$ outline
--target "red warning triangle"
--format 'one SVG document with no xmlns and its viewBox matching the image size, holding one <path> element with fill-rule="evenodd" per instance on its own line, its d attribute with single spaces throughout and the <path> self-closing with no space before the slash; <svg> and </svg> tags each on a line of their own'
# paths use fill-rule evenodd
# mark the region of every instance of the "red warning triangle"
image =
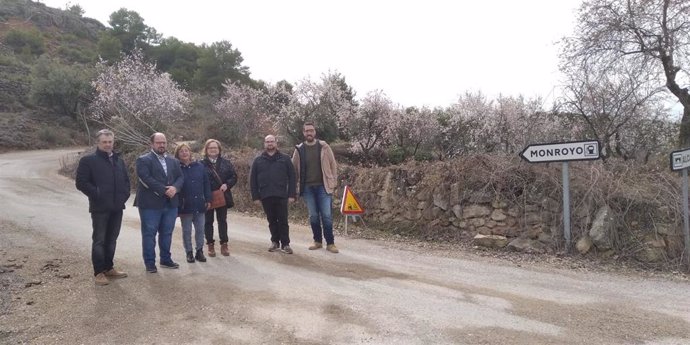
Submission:
<svg viewBox="0 0 690 345">
<path fill-rule="evenodd" d="M 357 214 L 361 214 L 365 212 L 363 208 L 352 191 L 350 190 L 349 186 L 345 186 L 342 199 L 340 210 L 341 214 L 348 215 Z"/>
</svg>

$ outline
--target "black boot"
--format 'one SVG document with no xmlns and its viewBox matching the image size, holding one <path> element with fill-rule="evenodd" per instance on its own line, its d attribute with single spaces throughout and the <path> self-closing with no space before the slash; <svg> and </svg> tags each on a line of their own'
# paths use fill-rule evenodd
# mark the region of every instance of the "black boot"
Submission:
<svg viewBox="0 0 690 345">
<path fill-rule="evenodd" d="M 203 249 L 198 249 L 196 252 L 196 257 L 195 255 L 196 260 L 200 261 L 201 262 L 205 262 L 207 261 L 205 255 L 204 257 Z"/>
<path fill-rule="evenodd" d="M 187 254 L 187 262 L 190 263 L 194 263 L 195 261 L 195 257 L 194 259 L 193 253 L 192 251 L 188 251 Z"/>
</svg>

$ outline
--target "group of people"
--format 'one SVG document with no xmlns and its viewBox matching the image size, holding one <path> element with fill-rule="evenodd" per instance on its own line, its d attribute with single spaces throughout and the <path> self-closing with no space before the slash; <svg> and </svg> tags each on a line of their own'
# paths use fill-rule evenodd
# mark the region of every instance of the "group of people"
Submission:
<svg viewBox="0 0 690 345">
<path fill-rule="evenodd" d="M 201 160 L 195 161 L 189 144 L 181 143 L 174 149 L 174 158 L 167 154 L 168 141 L 163 133 L 154 133 L 150 138 L 150 151 L 136 159 L 137 186 L 134 206 L 138 207 L 141 225 L 143 261 L 147 272 L 156 274 L 156 241 L 158 245 L 160 267 L 174 269 L 180 266 L 172 259 L 171 250 L 172 237 L 177 217 L 181 220 L 183 242 L 187 263 L 205 262 L 204 241 L 208 249 L 208 256 L 215 257 L 214 218 L 217 223 L 221 255 L 229 256 L 227 214 L 234 202 L 231 190 L 237 182 L 237 175 L 231 161 L 222 157 L 222 146 L 218 140 L 210 139 L 205 142 Z M 294 202 L 298 195 L 303 198 L 309 211 L 309 219 L 314 241 L 309 250 L 322 249 L 324 238 L 328 252 L 339 253 L 334 243 L 332 213 L 332 197 L 337 185 L 337 166 L 331 147 L 324 141 L 316 139 L 315 123 L 306 122 L 303 127 L 304 142 L 296 146 L 292 157 L 280 151 L 276 137 L 270 134 L 264 138 L 264 151 L 253 161 L 249 179 L 252 201 L 262 206 L 267 219 L 271 237 L 269 252 L 280 251 L 291 255 L 288 219 L 288 204 Z M 112 131 L 105 129 L 96 133 L 96 151 L 81 158 L 76 172 L 76 187 L 88 197 L 92 224 L 92 262 L 96 285 L 106 285 L 113 279 L 128 277 L 127 273 L 115 268 L 113 261 L 126 201 L 129 199 L 131 186 L 125 163 L 113 149 L 115 137 Z"/>
</svg>

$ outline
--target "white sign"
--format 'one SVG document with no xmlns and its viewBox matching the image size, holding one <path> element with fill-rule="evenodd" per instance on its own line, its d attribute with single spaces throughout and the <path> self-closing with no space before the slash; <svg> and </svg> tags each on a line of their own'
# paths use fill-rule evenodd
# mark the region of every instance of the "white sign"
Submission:
<svg viewBox="0 0 690 345">
<path fill-rule="evenodd" d="M 674 171 L 681 170 L 690 167 L 690 149 L 684 149 L 686 150 L 673 151 L 670 155 L 671 165 L 671 169 Z"/>
<path fill-rule="evenodd" d="M 527 146 L 520 154 L 522 158 L 531 163 L 546 162 L 560 162 L 584 160 L 595 160 L 600 158 L 599 141 L 579 141 L 577 142 L 549 143 L 547 144 L 535 144 Z"/>
</svg>

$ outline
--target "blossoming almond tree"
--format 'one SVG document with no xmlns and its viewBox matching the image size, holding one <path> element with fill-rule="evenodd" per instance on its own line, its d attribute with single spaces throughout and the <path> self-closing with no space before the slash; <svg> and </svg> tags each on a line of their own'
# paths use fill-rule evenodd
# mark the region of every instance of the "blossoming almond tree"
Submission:
<svg viewBox="0 0 690 345">
<path fill-rule="evenodd" d="M 404 109 L 397 107 L 394 111 L 393 116 L 384 134 L 387 142 L 401 150 L 402 155 L 401 160 L 403 161 L 410 157 L 415 157 L 419 150 L 426 145 L 432 143 L 433 139 L 439 132 L 438 123 L 432 110 L 426 107 L 419 108 L 411 107 Z"/>
<path fill-rule="evenodd" d="M 259 137 L 263 134 L 270 125 L 268 120 L 271 109 L 275 107 L 271 104 L 273 101 L 272 93 L 280 91 L 280 87 L 269 87 L 269 91 L 265 92 L 253 88 L 247 85 L 236 83 L 224 83 L 225 90 L 223 96 L 215 105 L 215 109 L 221 116 L 221 121 L 225 122 L 226 127 L 232 128 L 233 133 L 235 137 L 235 143 L 243 145 L 251 145 L 251 139 Z"/>
<path fill-rule="evenodd" d="M 687 86 L 690 81 L 688 70 L 690 66 L 690 3 L 686 0 L 587 0 L 581 5 L 576 27 L 572 37 L 565 38 L 562 58 L 566 63 L 600 69 L 605 72 L 613 68 L 620 67 L 640 73 L 647 73 L 647 79 L 639 79 L 653 88 L 664 86 L 672 96 L 683 108 L 678 140 L 682 147 L 690 146 L 690 92 Z"/>
<path fill-rule="evenodd" d="M 182 118 L 190 101 L 186 92 L 178 87 L 168 74 L 157 72 L 155 64 L 146 62 L 141 51 L 135 51 L 113 65 L 109 65 L 103 61 L 97 63 L 98 76 L 92 83 L 96 93 L 91 108 L 94 118 L 105 126 L 113 129 L 118 135 L 118 139 L 127 145 L 132 146 L 146 145 L 151 133 L 164 130 L 166 126 Z"/>
<path fill-rule="evenodd" d="M 353 151 L 358 152 L 362 152 L 366 159 L 371 159 L 371 150 L 385 144 L 385 134 L 388 128 L 395 118 L 398 113 L 397 109 L 392 102 L 383 91 L 377 90 L 368 93 L 357 110 L 348 119 L 348 127 Z"/>
<path fill-rule="evenodd" d="M 301 140 L 302 130 L 302 124 L 307 120 L 316 122 L 318 134 L 321 139 L 332 141 L 346 134 L 346 125 L 343 120 L 349 117 L 358 104 L 354 101 L 354 91 L 345 83 L 344 78 L 338 73 L 329 73 L 322 76 L 320 81 L 316 82 L 307 78 L 297 83 L 291 90 L 283 89 L 281 95 L 289 95 L 289 101 L 284 102 L 273 118 L 279 131 L 286 134 L 295 141 Z"/>
</svg>

